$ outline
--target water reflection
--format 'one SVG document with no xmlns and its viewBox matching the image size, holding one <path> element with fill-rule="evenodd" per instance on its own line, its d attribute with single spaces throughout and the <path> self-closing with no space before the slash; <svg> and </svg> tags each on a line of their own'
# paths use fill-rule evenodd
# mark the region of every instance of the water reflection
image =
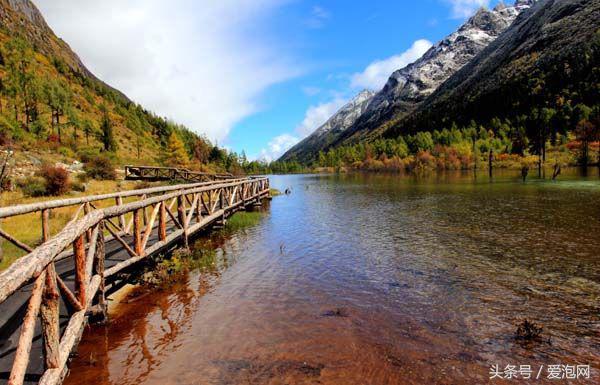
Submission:
<svg viewBox="0 0 600 385">
<path fill-rule="evenodd" d="M 291 186 L 293 194 L 276 198 L 260 224 L 230 236 L 221 243 L 199 246 L 207 261 L 176 284 L 115 307 L 112 323 L 105 328 L 96 327 L 87 332 L 67 383 L 138 384 L 191 383 L 214 384 L 459 384 L 488 383 L 490 364 L 591 364 L 596 381 L 600 379 L 600 308 L 598 301 L 600 294 L 600 184 L 597 178 L 563 174 L 558 182 L 530 180 L 523 184 L 518 175 L 496 175 L 493 181 L 469 174 L 447 173 L 413 177 L 372 175 L 310 176 L 272 177 L 272 185 L 283 190 Z M 543 325 L 543 339 L 526 345 L 513 339 L 517 324 L 525 318 Z M 543 378 L 535 383 L 556 383 Z"/>
</svg>

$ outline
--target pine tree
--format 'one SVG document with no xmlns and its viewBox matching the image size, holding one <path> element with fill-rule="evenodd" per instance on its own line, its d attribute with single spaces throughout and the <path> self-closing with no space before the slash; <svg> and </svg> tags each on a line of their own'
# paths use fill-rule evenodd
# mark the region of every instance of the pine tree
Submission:
<svg viewBox="0 0 600 385">
<path fill-rule="evenodd" d="M 60 118 L 70 111 L 71 97 L 71 93 L 67 84 L 63 81 L 52 79 L 47 79 L 42 86 L 42 91 L 45 103 L 47 104 L 51 111 L 51 125 L 52 129 L 57 128 L 59 141 L 60 143 L 62 141 L 61 132 L 61 125 Z"/>
<path fill-rule="evenodd" d="M 100 108 L 103 114 L 101 128 L 100 138 L 103 145 L 104 150 L 114 152 L 117 150 L 117 144 L 114 135 L 112 125 L 107 107 L 103 104 Z"/>
<path fill-rule="evenodd" d="M 89 138 L 95 131 L 96 130 L 92 121 L 88 119 L 84 119 L 82 123 L 82 129 L 86 139 L 86 145 L 89 145 Z"/>
</svg>

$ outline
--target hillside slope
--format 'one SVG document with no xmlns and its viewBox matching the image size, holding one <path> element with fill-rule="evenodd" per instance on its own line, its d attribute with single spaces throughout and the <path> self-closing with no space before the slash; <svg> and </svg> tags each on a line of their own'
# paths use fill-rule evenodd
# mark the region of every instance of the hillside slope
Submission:
<svg viewBox="0 0 600 385">
<path fill-rule="evenodd" d="M 448 80 L 417 109 L 414 114 L 396 123 L 386 132 L 386 136 L 393 137 L 403 133 L 444 127 L 453 122 L 464 125 L 473 120 L 483 124 L 495 117 L 517 121 L 521 115 L 529 116 L 534 108 L 570 109 L 580 103 L 594 106 L 600 99 L 600 0 L 544 0 L 516 22 L 502 35 L 473 60 Z"/>
<path fill-rule="evenodd" d="M 213 146 L 210 142 L 182 126 L 156 115 L 130 100 L 121 92 L 104 83 L 88 70 L 76 53 L 62 40 L 55 35 L 36 6 L 29 0 L 0 0 L 0 149 L 12 149 L 16 154 L 17 167 L 30 169 L 39 163 L 68 162 L 93 154 L 105 153 L 119 164 L 129 163 L 146 164 L 169 164 L 173 153 L 165 150 L 169 145 L 176 146 L 178 141 L 184 144 L 186 152 L 179 152 L 180 163 L 196 167 L 203 167 L 209 171 L 222 171 L 231 162 L 224 162 L 227 154 Z M 221 164 L 206 166 L 211 156 Z M 187 159 L 196 156 L 195 161 L 190 163 Z"/>
</svg>

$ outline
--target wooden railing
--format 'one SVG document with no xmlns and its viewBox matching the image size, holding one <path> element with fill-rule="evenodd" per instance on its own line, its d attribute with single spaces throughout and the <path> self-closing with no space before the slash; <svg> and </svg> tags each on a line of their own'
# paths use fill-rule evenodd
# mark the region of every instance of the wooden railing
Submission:
<svg viewBox="0 0 600 385">
<path fill-rule="evenodd" d="M 5 233 L 1 236 L 29 252 L 0 274 L 0 305 L 16 294 L 29 296 L 26 312 L 22 321 L 8 381 L 9 385 L 22 385 L 26 374 L 38 316 L 41 322 L 44 370 L 39 383 L 49 385 L 60 384 L 65 374 L 69 354 L 78 342 L 89 314 L 105 312 L 105 293 L 107 280 L 149 256 L 154 255 L 178 241 L 187 247 L 190 235 L 235 211 L 270 195 L 268 178 L 249 178 L 199 184 L 172 186 L 2 208 L 0 210 L 0 219 L 41 210 L 41 226 L 44 242 L 36 248 L 31 248 Z M 83 217 L 76 216 L 59 232 L 50 238 L 48 228 L 48 210 L 68 205 L 80 205 L 78 212 L 83 211 Z M 55 266 L 58 261 L 63 261 L 69 256 L 73 256 L 74 284 L 72 289 L 58 275 Z M 126 251 L 127 257 L 110 267 L 105 266 L 105 250 L 109 241 Z M 93 201 L 115 198 L 116 206 L 94 209 Z M 68 309 L 68 323 L 61 329 L 59 315 L 61 307 Z M 125 196 L 134 196 L 138 199 L 127 204 L 122 201 Z M 31 291 L 22 289 L 27 285 L 31 285 Z M 127 224 L 125 219 L 127 214 L 131 217 Z"/>
<path fill-rule="evenodd" d="M 231 174 L 215 174 L 193 171 L 182 168 L 156 167 L 148 166 L 133 166 L 129 165 L 125 167 L 125 179 L 130 180 L 167 181 L 175 181 L 177 180 L 191 182 L 202 182 L 234 178 Z"/>
</svg>

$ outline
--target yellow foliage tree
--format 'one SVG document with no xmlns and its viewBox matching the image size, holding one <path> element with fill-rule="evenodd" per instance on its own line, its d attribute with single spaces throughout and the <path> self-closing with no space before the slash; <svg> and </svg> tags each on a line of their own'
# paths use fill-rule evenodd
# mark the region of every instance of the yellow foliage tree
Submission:
<svg viewBox="0 0 600 385">
<path fill-rule="evenodd" d="M 168 165 L 174 167 L 186 167 L 189 163 L 189 158 L 187 152 L 183 143 L 179 136 L 173 131 L 169 137 L 167 148 L 167 152 L 166 156 Z"/>
</svg>

